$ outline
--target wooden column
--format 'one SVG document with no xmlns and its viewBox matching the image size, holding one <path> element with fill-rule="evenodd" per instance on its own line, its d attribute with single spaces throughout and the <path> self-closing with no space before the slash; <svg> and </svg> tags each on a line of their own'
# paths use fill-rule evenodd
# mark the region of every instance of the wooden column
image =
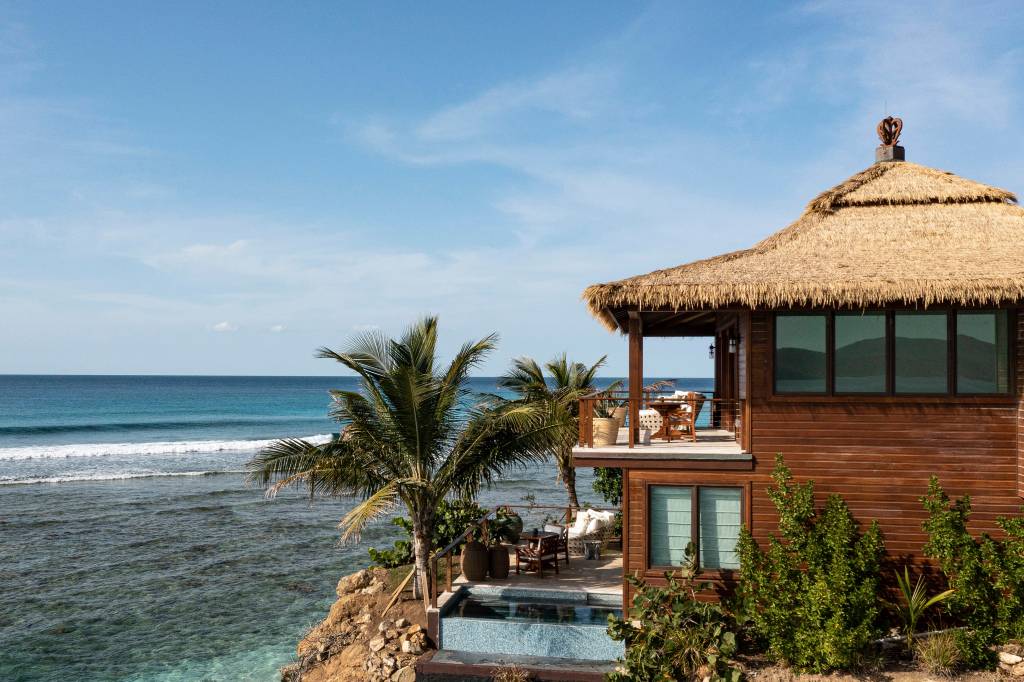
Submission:
<svg viewBox="0 0 1024 682">
<path fill-rule="evenodd" d="M 639 413 L 643 387 L 643 347 L 642 322 L 638 311 L 630 311 L 628 322 L 628 344 L 629 352 L 628 375 L 630 439 L 631 446 L 639 440 Z"/>
</svg>

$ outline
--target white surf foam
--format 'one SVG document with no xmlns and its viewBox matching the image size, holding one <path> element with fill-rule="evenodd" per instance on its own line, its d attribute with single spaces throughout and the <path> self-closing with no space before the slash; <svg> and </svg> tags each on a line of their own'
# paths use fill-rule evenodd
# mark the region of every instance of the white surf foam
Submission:
<svg viewBox="0 0 1024 682">
<path fill-rule="evenodd" d="M 223 474 L 239 474 L 245 472 L 241 470 L 220 470 L 216 471 L 155 472 L 138 472 L 79 474 L 74 474 L 63 476 L 18 479 L 18 478 L 0 476 L 0 485 L 45 484 L 55 484 L 79 482 L 128 480 L 132 479 L 166 477 L 190 477 Z"/>
<path fill-rule="evenodd" d="M 171 455 L 233 451 L 257 451 L 273 443 L 276 439 L 265 440 L 229 440 L 131 443 L 74 444 L 27 446 L 8 448 L 0 448 L 0 460 L 55 459 L 77 457 L 130 456 L 137 455 Z M 304 439 L 315 444 L 329 442 L 331 434 L 319 434 Z"/>
</svg>

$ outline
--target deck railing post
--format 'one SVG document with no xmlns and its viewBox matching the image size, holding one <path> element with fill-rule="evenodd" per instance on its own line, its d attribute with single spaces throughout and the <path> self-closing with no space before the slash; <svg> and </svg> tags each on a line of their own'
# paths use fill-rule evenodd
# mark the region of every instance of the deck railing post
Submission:
<svg viewBox="0 0 1024 682">
<path fill-rule="evenodd" d="M 438 573 L 438 561 L 436 555 L 432 561 L 431 571 L 433 575 L 431 580 L 429 581 L 430 587 L 430 598 L 431 608 L 437 609 L 437 599 L 438 591 L 437 587 Z"/>
<path fill-rule="evenodd" d="M 446 556 L 446 592 L 452 593 L 453 571 L 453 557 L 450 551 Z"/>
</svg>

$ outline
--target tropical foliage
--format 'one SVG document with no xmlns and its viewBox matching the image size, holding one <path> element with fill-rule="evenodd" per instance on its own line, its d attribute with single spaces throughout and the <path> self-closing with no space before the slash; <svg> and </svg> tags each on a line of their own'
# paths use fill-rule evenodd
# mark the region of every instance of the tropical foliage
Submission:
<svg viewBox="0 0 1024 682">
<path fill-rule="evenodd" d="M 451 543 L 471 526 L 483 517 L 485 510 L 472 501 L 455 500 L 455 501 L 442 500 L 438 505 L 432 539 L 432 545 L 436 548 L 443 548 Z M 371 547 L 367 550 L 372 563 L 377 566 L 391 568 L 407 565 L 413 562 L 413 524 L 406 516 L 396 516 L 390 522 L 403 530 L 407 538 L 394 541 L 392 549 L 378 549 Z"/>
<path fill-rule="evenodd" d="M 914 636 L 917 631 L 917 624 L 924 612 L 952 596 L 954 590 L 947 590 L 929 597 L 927 591 L 924 576 L 920 575 L 915 585 L 911 587 L 909 568 L 905 565 L 903 573 L 895 572 L 896 578 L 902 601 L 888 605 L 902 622 L 908 651 L 914 649 Z"/>
<path fill-rule="evenodd" d="M 687 548 L 688 563 L 677 572 L 666 573 L 666 585 L 662 587 L 648 585 L 643 579 L 631 575 L 628 579 L 634 591 L 631 613 L 625 618 L 609 617 L 609 633 L 612 638 L 625 643 L 626 653 L 621 669 L 606 676 L 610 682 L 674 682 L 678 680 L 699 679 L 738 681 L 742 672 L 732 664 L 731 658 L 736 650 L 736 638 L 731 618 L 719 603 L 698 600 L 697 594 L 711 588 L 710 583 L 701 581 L 693 559 L 693 546 Z"/>
<path fill-rule="evenodd" d="M 560 431 L 550 423 L 549 416 L 532 404 L 475 404 L 468 383 L 469 374 L 496 345 L 495 335 L 463 345 L 448 365 L 442 366 L 437 357 L 437 319 L 428 317 L 410 326 L 400 338 L 392 339 L 376 331 L 358 336 L 344 352 L 322 348 L 317 356 L 337 361 L 360 377 L 359 390 L 333 391 L 332 416 L 344 425 L 341 438 L 319 445 L 299 439 L 279 440 L 262 451 L 249 464 L 249 480 L 268 489 L 270 496 L 286 486 L 304 486 L 312 495 L 353 495 L 363 500 L 340 521 L 344 539 L 356 539 L 366 524 L 404 505 L 412 525 L 414 559 L 422 587 L 426 585 L 429 558 L 433 548 L 438 507 L 444 499 L 469 499 L 508 468 L 545 459 Z"/>
<path fill-rule="evenodd" d="M 880 635 L 878 590 L 880 561 L 884 550 L 881 534 L 875 521 L 862 533 L 844 501 L 837 495 L 830 495 L 820 512 L 815 506 L 813 481 L 797 485 L 779 455 L 772 476 L 776 486 L 766 492 L 779 514 L 779 538 L 771 537 L 766 550 L 761 548 L 746 529 L 741 530 L 739 546 L 741 565 L 738 602 L 754 633 L 764 643 L 769 657 L 803 671 L 824 672 L 857 667 L 872 641 Z"/>
<path fill-rule="evenodd" d="M 982 533 L 977 539 L 967 530 L 972 507 L 968 494 L 953 502 L 945 492 L 936 477 L 931 477 L 927 494 L 920 499 L 929 515 L 923 526 L 929 537 L 923 552 L 937 561 L 954 593 L 945 602 L 947 611 L 965 627 L 954 634 L 964 663 L 971 667 L 988 667 L 995 656 L 989 648 L 994 644 L 1024 638 L 1024 517 L 997 518 L 997 524 L 1005 535 L 1001 540 Z"/>
<path fill-rule="evenodd" d="M 606 361 L 605 355 L 589 367 L 583 363 L 569 361 L 566 355 L 562 354 L 544 365 L 551 378 L 546 377 L 542 368 L 534 359 L 526 357 L 515 359 L 509 372 L 498 380 L 499 387 L 513 392 L 517 396 L 512 405 L 528 405 L 544 413 L 557 430 L 553 451 L 560 481 L 565 485 L 570 505 L 575 508 L 579 508 L 572 457 L 572 449 L 579 436 L 579 399 L 594 392 L 596 374 Z M 614 385 L 607 390 L 614 390 Z"/>
</svg>

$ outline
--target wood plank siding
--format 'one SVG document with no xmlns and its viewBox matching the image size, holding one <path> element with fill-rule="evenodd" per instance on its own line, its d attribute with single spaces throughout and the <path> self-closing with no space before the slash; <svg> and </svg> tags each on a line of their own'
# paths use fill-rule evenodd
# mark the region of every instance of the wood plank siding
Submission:
<svg viewBox="0 0 1024 682">
<path fill-rule="evenodd" d="M 1017 320 L 1016 351 L 1015 366 L 1017 377 L 1016 387 L 1018 403 L 1017 458 L 1018 495 L 1024 499 L 1024 311 L 1018 311 Z"/>
<path fill-rule="evenodd" d="M 776 530 L 777 520 L 773 506 L 765 494 L 776 453 L 781 453 L 799 482 L 814 478 L 819 505 L 828 493 L 840 493 L 861 523 L 879 520 L 889 554 L 898 561 L 921 562 L 920 551 L 926 538 L 921 528 L 925 515 L 919 499 L 926 491 L 929 477 L 936 474 L 951 497 L 971 493 L 973 509 L 972 531 L 996 532 L 995 520 L 998 516 L 1019 513 L 1024 495 L 1024 314 L 1016 315 L 1016 396 L 988 398 L 945 396 L 940 398 L 894 397 L 777 397 L 772 395 L 771 314 L 765 311 L 740 315 L 740 392 L 749 398 L 744 420 L 745 444 L 755 460 L 752 471 L 712 471 L 658 470 L 656 463 L 638 464 L 625 477 L 627 514 L 625 571 L 646 574 L 656 583 L 658 571 L 647 570 L 647 486 L 651 484 L 737 485 L 744 489 L 743 518 L 760 542 Z"/>
</svg>

